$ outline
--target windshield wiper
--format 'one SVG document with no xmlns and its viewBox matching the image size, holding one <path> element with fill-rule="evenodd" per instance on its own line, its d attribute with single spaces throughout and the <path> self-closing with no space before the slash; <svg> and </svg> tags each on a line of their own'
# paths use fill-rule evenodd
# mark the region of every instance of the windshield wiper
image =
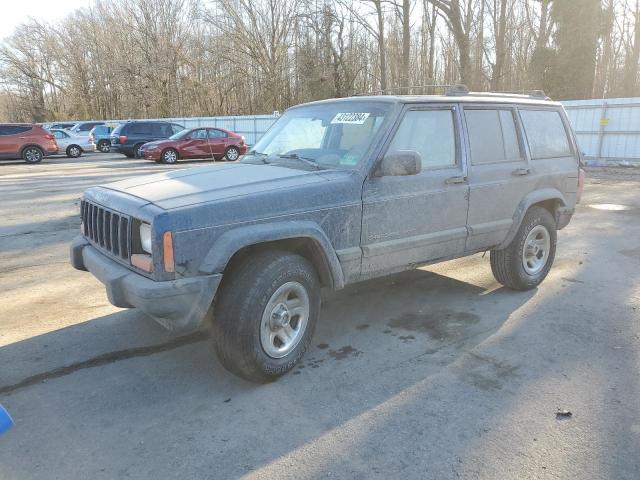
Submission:
<svg viewBox="0 0 640 480">
<path fill-rule="evenodd" d="M 280 154 L 279 153 L 278 158 L 298 160 L 306 164 L 311 166 L 317 170 L 320 170 L 321 168 L 317 162 L 311 159 L 304 157 L 297 155 L 299 154 L 292 153 L 290 154 Z"/>
</svg>

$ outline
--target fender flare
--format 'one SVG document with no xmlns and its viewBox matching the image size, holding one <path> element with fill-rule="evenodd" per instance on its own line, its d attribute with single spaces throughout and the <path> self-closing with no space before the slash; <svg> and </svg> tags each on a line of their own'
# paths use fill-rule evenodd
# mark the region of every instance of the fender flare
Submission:
<svg viewBox="0 0 640 480">
<path fill-rule="evenodd" d="M 558 190 L 554 188 L 543 188 L 545 189 L 536 190 L 528 194 L 521 200 L 514 213 L 512 225 L 506 237 L 500 245 L 495 248 L 499 250 L 507 247 L 511 242 L 517 233 L 524 218 L 529 208 L 533 205 L 540 202 L 550 200 L 554 200 L 559 202 L 560 206 L 566 206 L 566 201 L 562 193 Z"/>
<path fill-rule="evenodd" d="M 226 266 L 233 255 L 243 248 L 267 242 L 292 239 L 304 239 L 313 241 L 321 256 L 330 278 L 332 289 L 340 289 L 344 287 L 344 275 L 336 253 L 330 241 L 319 225 L 311 221 L 292 221 L 249 225 L 235 228 L 224 233 L 217 239 L 209 250 L 199 268 L 200 274 L 211 274 L 223 272 Z"/>
</svg>

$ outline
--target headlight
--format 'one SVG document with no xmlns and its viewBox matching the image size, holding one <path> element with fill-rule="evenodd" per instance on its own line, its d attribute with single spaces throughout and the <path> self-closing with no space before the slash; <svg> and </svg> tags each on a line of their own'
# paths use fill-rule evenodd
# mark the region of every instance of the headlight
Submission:
<svg viewBox="0 0 640 480">
<path fill-rule="evenodd" d="M 145 223 L 141 223 L 139 229 L 141 247 L 145 252 L 150 254 L 152 253 L 151 236 L 151 228 L 150 224 Z"/>
</svg>

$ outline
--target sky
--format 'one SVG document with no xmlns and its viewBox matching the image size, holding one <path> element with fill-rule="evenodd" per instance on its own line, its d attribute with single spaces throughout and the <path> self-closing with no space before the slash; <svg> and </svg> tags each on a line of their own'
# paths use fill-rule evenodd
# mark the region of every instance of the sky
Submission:
<svg viewBox="0 0 640 480">
<path fill-rule="evenodd" d="M 90 0 L 2 0 L 2 18 L 0 30 L 0 38 L 4 38 L 12 34 L 16 26 L 25 21 L 31 16 L 39 20 L 54 23 L 58 21 L 77 8 L 84 6 L 88 6 Z"/>
</svg>

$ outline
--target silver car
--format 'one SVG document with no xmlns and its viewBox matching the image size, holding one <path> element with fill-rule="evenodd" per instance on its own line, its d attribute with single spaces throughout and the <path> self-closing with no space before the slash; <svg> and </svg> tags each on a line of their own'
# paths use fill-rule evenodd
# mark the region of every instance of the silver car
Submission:
<svg viewBox="0 0 640 480">
<path fill-rule="evenodd" d="M 54 135 L 60 151 L 64 151 L 68 157 L 76 158 L 82 155 L 82 153 L 89 152 L 95 152 L 96 148 L 95 144 L 91 143 L 88 136 L 77 136 L 66 130 L 58 129 L 52 129 L 51 132 Z"/>
</svg>

